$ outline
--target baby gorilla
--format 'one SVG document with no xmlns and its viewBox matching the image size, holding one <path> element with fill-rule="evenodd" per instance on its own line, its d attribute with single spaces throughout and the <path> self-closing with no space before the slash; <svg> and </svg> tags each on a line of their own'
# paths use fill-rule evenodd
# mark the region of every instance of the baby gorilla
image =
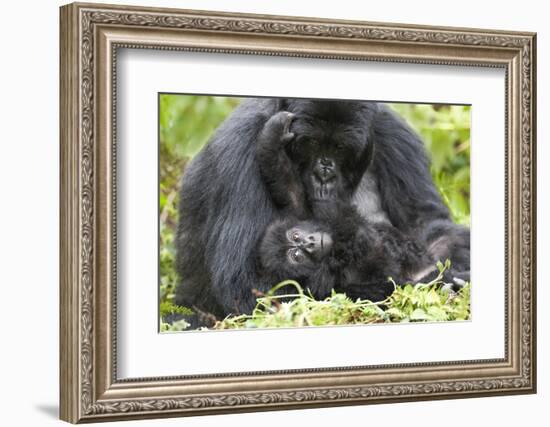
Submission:
<svg viewBox="0 0 550 427">
<path fill-rule="evenodd" d="M 329 295 L 332 289 L 346 293 L 348 297 L 380 301 L 388 297 L 394 291 L 394 286 L 389 277 L 399 284 L 408 283 L 427 282 L 437 277 L 437 272 L 432 270 L 426 271 L 426 266 L 432 263 L 427 254 L 410 239 L 394 228 L 385 224 L 372 224 L 364 220 L 351 205 L 342 205 L 333 211 L 338 215 L 330 215 L 322 219 L 304 221 L 293 218 L 277 220 L 268 226 L 258 248 L 258 265 L 261 275 L 275 283 L 288 279 L 293 279 L 309 290 L 315 298 L 322 299 Z"/>
</svg>

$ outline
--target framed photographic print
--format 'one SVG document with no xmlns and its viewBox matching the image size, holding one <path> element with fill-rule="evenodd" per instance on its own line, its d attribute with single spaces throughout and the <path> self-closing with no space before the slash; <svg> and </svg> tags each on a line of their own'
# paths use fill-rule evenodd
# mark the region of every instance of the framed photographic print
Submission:
<svg viewBox="0 0 550 427">
<path fill-rule="evenodd" d="M 536 326 L 535 33 L 450 28 L 73 3 L 61 8 L 61 352 L 61 419 L 73 422 L 176 416 L 508 394 L 533 393 L 536 389 Z"/>
</svg>

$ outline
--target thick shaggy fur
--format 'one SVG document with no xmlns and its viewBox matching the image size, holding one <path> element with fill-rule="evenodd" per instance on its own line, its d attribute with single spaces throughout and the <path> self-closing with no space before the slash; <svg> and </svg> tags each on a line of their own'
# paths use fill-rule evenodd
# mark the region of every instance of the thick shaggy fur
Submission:
<svg viewBox="0 0 550 427">
<path fill-rule="evenodd" d="M 469 230 L 454 225 L 431 179 L 428 160 L 422 142 L 403 120 L 383 105 L 358 101 L 328 101 L 261 99 L 250 99 L 243 102 L 220 127 L 209 143 L 186 168 L 181 187 L 177 241 L 177 269 L 182 279 L 176 291 L 176 303 L 190 307 L 196 307 L 219 317 L 251 311 L 256 301 L 251 289 L 268 290 L 274 283 L 258 274 L 256 263 L 256 247 L 267 226 L 276 219 L 284 217 L 285 207 L 277 204 L 260 172 L 257 155 L 258 138 L 268 120 L 279 111 L 290 111 L 295 117 L 291 130 L 297 136 L 287 149 L 293 170 L 301 178 L 308 200 L 315 202 L 320 193 L 317 181 L 313 180 L 317 160 L 328 150 L 335 159 L 338 185 L 327 189 L 328 197 L 350 199 L 364 218 L 376 218 L 411 236 L 427 239 L 435 254 L 450 258 L 460 271 L 469 270 Z"/>
</svg>

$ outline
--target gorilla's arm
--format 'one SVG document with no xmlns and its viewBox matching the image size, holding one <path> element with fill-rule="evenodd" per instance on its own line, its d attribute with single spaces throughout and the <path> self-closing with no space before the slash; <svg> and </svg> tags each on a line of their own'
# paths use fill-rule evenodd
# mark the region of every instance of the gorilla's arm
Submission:
<svg viewBox="0 0 550 427">
<path fill-rule="evenodd" d="M 274 202 L 285 214 L 289 214 L 304 220 L 308 215 L 306 207 L 304 189 L 295 166 L 285 151 L 286 145 L 295 138 L 289 128 L 294 117 L 290 112 L 280 111 L 269 119 L 258 136 L 257 145 L 257 157 L 261 176 Z"/>
<path fill-rule="evenodd" d="M 436 220 L 426 225 L 422 232 L 421 239 L 426 242 L 427 251 L 432 260 L 444 262 L 447 258 L 451 260 L 451 266 L 453 270 L 461 272 L 468 272 L 468 278 L 464 279 L 465 275 L 459 276 L 463 279 L 469 281 L 470 259 L 470 232 L 469 228 L 454 223 L 450 221 L 440 220 Z"/>
<path fill-rule="evenodd" d="M 399 229 L 406 231 L 437 219 L 445 219 L 450 221 L 449 211 L 443 202 L 433 182 L 430 171 L 428 157 L 423 143 L 420 138 L 408 125 L 404 120 L 386 106 L 380 105 L 379 111 L 374 121 L 375 152 L 371 169 L 376 178 L 381 199 L 382 207 L 389 217 L 391 223 Z"/>
<path fill-rule="evenodd" d="M 433 263 L 450 259 L 454 272 L 468 272 L 470 268 L 470 230 L 466 227 L 454 224 L 450 216 L 449 210 L 443 201 L 432 179 L 429 166 L 429 159 L 423 143 L 420 138 L 408 125 L 404 120 L 386 106 L 381 105 L 374 121 L 375 154 L 370 168 L 371 174 L 376 180 L 376 186 L 382 209 L 387 215 L 392 225 L 410 235 L 417 242 L 428 249 Z M 368 182 L 364 178 L 356 192 L 355 199 L 365 206 L 373 192 L 368 186 Z"/>
</svg>

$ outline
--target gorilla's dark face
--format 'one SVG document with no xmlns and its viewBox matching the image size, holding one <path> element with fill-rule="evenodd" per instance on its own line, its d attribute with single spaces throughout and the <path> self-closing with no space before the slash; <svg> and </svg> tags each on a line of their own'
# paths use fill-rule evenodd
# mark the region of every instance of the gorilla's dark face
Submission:
<svg viewBox="0 0 550 427">
<path fill-rule="evenodd" d="M 376 105 L 368 103 L 361 103 L 345 101 L 323 101 L 288 100 L 284 108 L 295 115 L 290 129 L 296 137 L 287 145 L 287 152 L 293 163 L 297 165 L 308 197 L 310 201 L 345 200 L 351 197 L 372 158 L 373 152 L 370 125 L 376 111 Z"/>
<path fill-rule="evenodd" d="M 330 252 L 333 243 L 331 235 L 318 224 L 307 221 L 298 222 L 288 219 L 283 221 L 276 221 L 268 227 L 261 241 L 259 249 L 259 257 L 261 268 L 285 278 L 299 279 L 310 276 L 320 263 Z"/>
</svg>

